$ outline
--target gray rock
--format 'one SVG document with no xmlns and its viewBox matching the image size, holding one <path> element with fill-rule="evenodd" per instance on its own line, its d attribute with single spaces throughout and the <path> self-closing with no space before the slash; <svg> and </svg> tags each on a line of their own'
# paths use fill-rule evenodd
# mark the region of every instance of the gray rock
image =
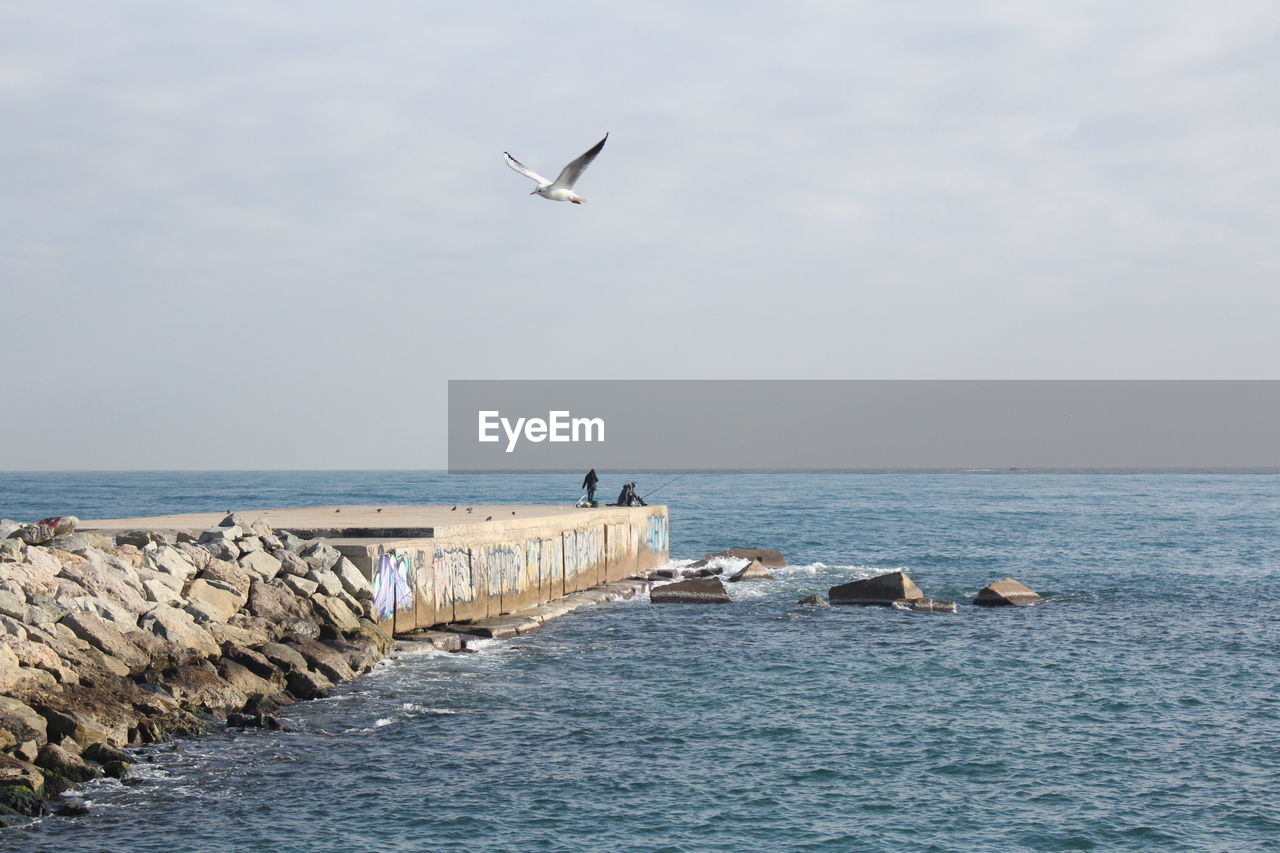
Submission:
<svg viewBox="0 0 1280 853">
<path fill-rule="evenodd" d="M 306 575 L 306 579 L 316 583 L 320 591 L 329 596 L 336 596 L 344 591 L 344 586 L 335 573 L 330 570 L 313 570 Z"/>
<path fill-rule="evenodd" d="M 47 741 L 47 724 L 45 718 L 34 709 L 16 698 L 0 695 L 0 719 L 10 721 L 9 728 L 22 740 L 33 740 L 41 744 Z"/>
<path fill-rule="evenodd" d="M 87 548 L 106 549 L 115 547 L 116 543 L 113 537 L 91 532 L 78 531 L 71 533 L 56 536 L 47 543 L 47 547 L 55 548 L 70 552 L 76 552 Z"/>
<path fill-rule="evenodd" d="M 95 614 L 74 612 L 66 615 L 60 622 L 73 631 L 76 636 L 126 665 L 131 673 L 141 672 L 151 666 L 150 656 L 144 652 L 118 629 Z"/>
<path fill-rule="evenodd" d="M 180 550 L 181 546 L 173 546 L 166 544 L 153 547 L 144 548 L 144 565 L 156 571 L 171 575 L 184 583 L 194 577 L 197 572 L 196 566 L 184 550 Z"/>
<path fill-rule="evenodd" d="M 234 542 L 228 539 L 205 542 L 201 543 L 201 547 L 209 551 L 213 558 L 230 562 L 235 562 L 239 560 L 243 553 L 240 547 Z"/>
<path fill-rule="evenodd" d="M 974 605 L 991 607 L 996 606 L 1026 606 L 1043 600 L 1042 597 L 1020 582 L 1010 577 L 1006 577 L 991 584 L 981 590 L 973 601 Z"/>
<path fill-rule="evenodd" d="M 300 555 L 312 569 L 320 571 L 331 569 L 341 557 L 340 553 L 334 548 L 323 541 L 317 541 L 303 550 Z"/>
<path fill-rule="evenodd" d="M 351 597 L 360 600 L 372 600 L 373 594 L 369 582 L 354 564 L 345 557 L 341 557 L 334 566 L 333 571 L 340 581 L 343 588 Z"/>
<path fill-rule="evenodd" d="M 300 597 L 310 599 L 315 595 L 319 587 L 318 583 L 309 579 L 289 574 L 280 576 L 287 587 Z"/>
<path fill-rule="evenodd" d="M 726 603 L 732 601 L 721 580 L 717 577 L 684 580 L 674 583 L 653 587 L 650 591 L 650 599 L 652 603 Z"/>
<path fill-rule="evenodd" d="M 210 621 L 227 622 L 248 600 L 247 590 L 243 594 L 228 588 L 223 584 L 198 577 L 187 589 L 187 610 Z"/>
<path fill-rule="evenodd" d="M 0 519 L 0 539 L 4 539 L 8 538 L 13 534 L 21 529 L 25 525 L 10 519 Z"/>
<path fill-rule="evenodd" d="M 311 571 L 311 567 L 300 557 L 292 551 L 287 549 L 283 549 L 272 553 L 281 563 L 281 572 L 285 574 L 303 577 Z"/>
<path fill-rule="evenodd" d="M 259 517 L 253 521 L 249 528 L 250 532 L 258 536 L 263 536 L 274 535 L 274 531 L 264 518 Z"/>
<path fill-rule="evenodd" d="M 300 599 L 277 578 L 269 583 L 264 583 L 256 579 L 252 582 L 249 601 L 246 607 L 247 614 L 262 620 L 275 630 L 285 635 L 313 637 L 319 635 L 319 628 L 309 603 Z M 237 619 L 244 615 L 238 614 Z"/>
<path fill-rule="evenodd" d="M 325 621 L 344 634 L 356 631 L 359 627 L 359 617 L 354 613 L 338 598 L 317 593 L 312 599 L 312 603 Z"/>
<path fill-rule="evenodd" d="M 305 671 L 309 668 L 306 659 L 295 649 L 286 645 L 272 642 L 264 644 L 257 650 L 263 657 L 280 670 L 287 674 L 296 671 Z"/>
<path fill-rule="evenodd" d="M 270 552 L 284 547 L 282 541 L 273 533 L 265 533 L 258 535 L 264 548 Z"/>
<path fill-rule="evenodd" d="M 140 620 L 140 627 L 173 644 L 187 661 L 207 657 L 217 657 L 221 651 L 220 647 L 209 632 L 198 625 L 192 615 L 185 611 L 164 605 L 158 604 Z"/>
<path fill-rule="evenodd" d="M 249 525 L 243 516 L 238 513 L 231 513 L 225 517 L 219 522 L 218 527 L 225 528 L 238 527 L 242 530 L 247 530 Z"/>
<path fill-rule="evenodd" d="M 0 614 L 18 620 L 22 619 L 26 605 L 26 601 L 25 596 L 21 596 L 7 590 L 0 590 Z"/>
<path fill-rule="evenodd" d="M 307 541 L 287 531 L 277 531 L 277 535 L 282 543 L 284 548 L 296 554 L 300 552 L 309 545 Z"/>
<path fill-rule="evenodd" d="M 832 605 L 864 605 L 891 606 L 896 602 L 908 602 L 912 600 L 924 598 L 924 594 L 914 582 L 904 572 L 893 572 L 871 578 L 831 587 L 828 592 L 828 599 Z"/>
<path fill-rule="evenodd" d="M 261 538 L 257 536 L 245 536 L 236 540 L 236 546 L 240 551 L 242 556 L 255 552 L 259 552 L 263 550 L 263 546 Z"/>
<path fill-rule="evenodd" d="M 25 552 L 25 544 L 18 539 L 0 539 L 0 562 L 19 562 L 23 559 Z"/>
<path fill-rule="evenodd" d="M 199 534 L 198 544 L 205 545 L 216 542 L 225 541 L 233 541 L 245 535 L 245 529 L 237 525 L 221 526 L 208 529 Z"/>
<path fill-rule="evenodd" d="M 178 542 L 175 546 L 178 550 L 197 571 L 200 571 L 207 567 L 210 562 L 214 558 L 208 549 L 193 543 L 187 542 Z"/>
<path fill-rule="evenodd" d="M 172 544 L 177 541 L 175 531 L 163 530 L 148 530 L 133 530 L 117 531 L 114 536 L 116 545 L 131 545 L 140 549 L 145 549 L 148 545 L 157 544 Z"/>
<path fill-rule="evenodd" d="M 278 559 L 265 551 L 255 551 L 243 556 L 240 561 L 241 567 L 264 581 L 268 581 L 279 575 L 282 570 L 282 562 Z M 295 555 L 289 554 L 296 561 L 305 569 L 310 568 Z"/>
</svg>

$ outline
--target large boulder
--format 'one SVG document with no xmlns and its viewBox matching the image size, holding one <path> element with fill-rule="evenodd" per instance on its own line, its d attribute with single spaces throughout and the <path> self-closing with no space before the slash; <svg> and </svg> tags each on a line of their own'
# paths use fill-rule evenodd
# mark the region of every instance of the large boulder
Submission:
<svg viewBox="0 0 1280 853">
<path fill-rule="evenodd" d="M 282 561 L 265 551 L 257 550 L 244 555 L 241 559 L 240 564 L 243 569 L 264 581 L 269 581 L 279 575 L 282 569 Z M 295 559 L 302 561 L 294 555 L 290 554 Z"/>
<path fill-rule="evenodd" d="M 829 588 L 828 599 L 831 604 L 892 606 L 896 602 L 908 603 L 925 597 L 919 587 L 904 572 L 893 572 L 871 578 L 851 582 Z"/>
<path fill-rule="evenodd" d="M 320 571 L 331 569 L 342 556 L 338 551 L 324 541 L 317 541 L 304 549 L 300 555 L 313 570 Z"/>
<path fill-rule="evenodd" d="M 245 609 L 251 615 L 266 621 L 279 631 L 278 636 L 318 637 L 319 626 L 310 605 L 301 600 L 277 580 L 265 583 L 255 578 L 251 584 L 249 599 Z"/>
<path fill-rule="evenodd" d="M 758 559 L 753 559 L 743 568 L 729 578 L 729 582 L 736 582 L 760 580 L 771 580 L 775 578 L 764 566 Z"/>
<path fill-rule="evenodd" d="M 369 582 L 355 565 L 347 557 L 343 557 L 338 560 L 333 569 L 334 574 L 338 577 L 345 591 L 354 598 L 360 600 L 372 600 L 374 596 Z"/>
<path fill-rule="evenodd" d="M 35 764 L 42 769 L 62 777 L 72 782 L 81 783 L 97 778 L 102 775 L 100 770 L 90 765 L 74 752 L 54 743 L 46 743 L 39 750 Z"/>
<path fill-rule="evenodd" d="M 35 741 L 38 745 L 47 742 L 47 724 L 45 719 L 30 706 L 12 697 L 0 696 L 0 727 L 14 735 L 16 742 Z"/>
<path fill-rule="evenodd" d="M 980 606 L 1024 606 L 1041 601 L 1042 597 L 1020 582 L 1010 577 L 1006 577 L 993 583 L 982 589 L 974 599 L 973 604 Z"/>
<path fill-rule="evenodd" d="M 208 657 L 217 657 L 220 653 L 220 648 L 211 633 L 198 625 L 192 615 L 184 610 L 159 604 L 140 619 L 140 627 L 171 643 L 181 654 L 183 660 L 193 660 Z"/>
<path fill-rule="evenodd" d="M 9 535 L 20 539 L 28 545 L 36 545 L 48 542 L 56 536 L 70 534 L 74 531 L 79 520 L 73 516 L 56 516 L 43 519 L 33 524 L 27 525 Z"/>
<path fill-rule="evenodd" d="M 729 603 L 731 599 L 720 579 L 716 577 L 691 579 L 653 587 L 650 591 L 651 603 Z"/>
<path fill-rule="evenodd" d="M 81 612 L 71 612 L 62 618 L 60 624 L 66 625 L 76 636 L 126 665 L 131 673 L 141 672 L 151 666 L 151 656 L 145 652 L 129 637 L 95 613 Z"/>
</svg>

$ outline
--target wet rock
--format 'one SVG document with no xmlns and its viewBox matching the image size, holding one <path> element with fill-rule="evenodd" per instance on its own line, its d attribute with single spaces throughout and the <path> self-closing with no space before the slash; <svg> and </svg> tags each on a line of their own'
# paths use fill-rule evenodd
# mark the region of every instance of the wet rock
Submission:
<svg viewBox="0 0 1280 853">
<path fill-rule="evenodd" d="M 780 551 L 768 549 L 735 547 L 719 552 L 709 553 L 704 558 L 704 563 L 718 557 L 731 557 L 752 560 L 758 560 L 764 567 L 784 567 L 788 565 L 787 561 Z"/>
<path fill-rule="evenodd" d="M 1020 582 L 1010 577 L 1006 577 L 993 583 L 982 589 L 974 599 L 973 604 L 980 606 L 1025 606 L 1041 601 L 1042 597 Z"/>
<path fill-rule="evenodd" d="M 828 590 L 828 599 L 832 605 L 868 605 L 891 606 L 896 602 L 909 602 L 916 599 L 924 598 L 924 594 L 914 582 L 904 572 L 895 572 L 832 587 Z"/>
<path fill-rule="evenodd" d="M 110 762 L 115 761 L 128 763 L 131 757 L 122 750 L 105 743 L 98 742 L 89 745 L 82 751 L 81 756 L 85 759 L 104 765 Z"/>
<path fill-rule="evenodd" d="M 333 683 L 323 675 L 305 669 L 290 671 L 287 676 L 287 683 L 289 692 L 298 698 L 304 700 L 322 698 L 332 689 Z"/>
<path fill-rule="evenodd" d="M 652 603 L 729 603 L 731 599 L 719 578 L 699 578 L 653 587 L 650 591 L 650 599 Z"/>
<path fill-rule="evenodd" d="M 246 694 L 221 678 L 216 668 L 209 661 L 201 661 L 169 669 L 160 674 L 159 681 L 176 699 L 186 707 L 203 710 L 213 714 L 220 714 L 243 705 L 247 698 Z"/>
<path fill-rule="evenodd" d="M 730 582 L 737 582 L 761 580 L 771 580 L 775 578 L 764 566 L 759 560 L 754 559 L 744 567 L 729 578 Z"/>
<path fill-rule="evenodd" d="M 938 613 L 949 613 L 953 614 L 958 612 L 956 602 L 948 600 L 937 600 L 925 597 L 918 599 L 911 600 L 905 604 L 905 609 L 915 612 Z M 899 603 L 894 606 L 904 606 Z"/>
<path fill-rule="evenodd" d="M 46 743 L 40 749 L 35 765 L 46 771 L 56 774 L 76 783 L 86 782 L 101 776 L 101 771 L 87 763 L 77 754 L 56 744 Z"/>
<path fill-rule="evenodd" d="M 802 599 L 797 602 L 797 605 L 804 606 L 829 607 L 830 605 L 821 596 L 814 594 Z"/>
<path fill-rule="evenodd" d="M 395 646 L 397 650 L 410 652 L 420 649 L 428 649 L 442 651 L 459 651 L 463 646 L 463 638 L 456 632 L 428 630 L 414 633 L 397 639 Z"/>
<path fill-rule="evenodd" d="M 67 797 L 62 799 L 54 810 L 54 814 L 61 817 L 70 817 L 83 816 L 90 813 L 90 808 L 84 800 L 76 797 Z"/>
<path fill-rule="evenodd" d="M 132 763 L 124 761 L 109 761 L 101 765 L 104 776 L 122 781 L 123 782 L 132 778 Z"/>
<path fill-rule="evenodd" d="M 342 651 L 317 640 L 303 639 L 290 642 L 288 646 L 298 652 L 305 660 L 308 668 L 320 673 L 335 683 L 352 680 L 356 675 L 346 659 Z"/>
</svg>

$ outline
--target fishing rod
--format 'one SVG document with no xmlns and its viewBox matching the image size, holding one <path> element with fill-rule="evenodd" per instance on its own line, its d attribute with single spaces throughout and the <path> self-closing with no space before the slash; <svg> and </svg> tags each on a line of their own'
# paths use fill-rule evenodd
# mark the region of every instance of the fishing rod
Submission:
<svg viewBox="0 0 1280 853">
<path fill-rule="evenodd" d="M 647 498 L 651 495 L 693 472 L 690 470 L 681 474 L 669 481 L 656 488 L 642 496 L 640 499 L 643 500 Z"/>
</svg>

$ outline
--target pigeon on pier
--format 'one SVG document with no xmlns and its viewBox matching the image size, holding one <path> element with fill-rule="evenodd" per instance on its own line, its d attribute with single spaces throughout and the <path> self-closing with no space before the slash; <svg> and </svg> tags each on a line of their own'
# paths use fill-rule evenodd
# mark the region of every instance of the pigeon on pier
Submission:
<svg viewBox="0 0 1280 853">
<path fill-rule="evenodd" d="M 485 521 L 491 521 L 493 517 L 491 516 L 487 516 L 489 517 L 486 517 Z"/>
<path fill-rule="evenodd" d="M 503 152 L 505 159 L 510 168 L 537 182 L 538 186 L 531 194 L 536 194 L 546 199 L 556 201 L 569 201 L 574 204 L 580 204 L 586 201 L 572 190 L 581 175 L 601 151 L 608 137 L 608 133 L 590 149 L 564 167 L 556 179 L 551 181 L 526 167 L 507 152 Z"/>
</svg>

